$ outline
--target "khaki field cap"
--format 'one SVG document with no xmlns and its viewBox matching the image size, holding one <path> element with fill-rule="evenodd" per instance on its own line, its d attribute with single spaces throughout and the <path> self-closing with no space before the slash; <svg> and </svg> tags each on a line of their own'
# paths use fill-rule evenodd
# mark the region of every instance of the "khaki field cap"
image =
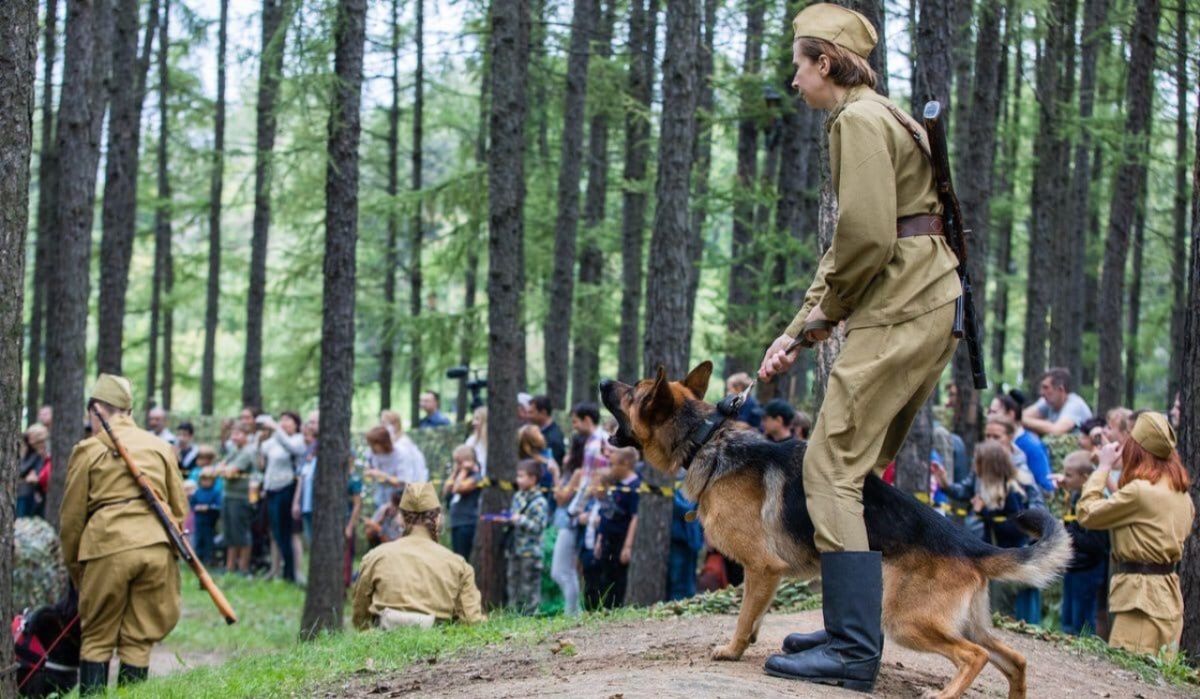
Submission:
<svg viewBox="0 0 1200 699">
<path fill-rule="evenodd" d="M 819 3 L 808 6 L 793 19 L 794 38 L 808 37 L 825 40 L 847 49 L 864 58 L 868 58 L 878 40 L 876 29 L 865 16 L 855 11 L 829 3 Z"/>
<path fill-rule="evenodd" d="M 432 484 L 424 482 L 414 482 L 406 485 L 399 507 L 402 511 L 417 513 L 424 512 L 440 508 L 440 502 Z"/>
<path fill-rule="evenodd" d="M 122 376 L 102 373 L 98 377 L 90 394 L 91 398 L 101 401 L 121 410 L 131 410 L 133 403 L 132 391 L 130 381 Z"/>
<path fill-rule="evenodd" d="M 1138 418 L 1131 432 L 1131 438 L 1153 455 L 1161 459 L 1169 459 L 1175 448 L 1177 442 L 1175 433 L 1166 418 L 1158 413 L 1143 413 Z"/>
</svg>

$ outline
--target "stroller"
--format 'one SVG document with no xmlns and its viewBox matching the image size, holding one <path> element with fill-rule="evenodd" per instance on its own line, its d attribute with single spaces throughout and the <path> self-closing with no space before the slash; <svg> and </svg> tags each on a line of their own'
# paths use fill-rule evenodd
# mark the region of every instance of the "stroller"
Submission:
<svg viewBox="0 0 1200 699">
<path fill-rule="evenodd" d="M 65 695 L 77 686 L 81 641 L 81 633 L 78 615 L 78 594 L 71 585 L 67 592 L 57 603 L 27 610 L 13 619 L 11 628 L 18 670 L 18 691 L 21 696 L 44 697 L 56 693 Z"/>
</svg>

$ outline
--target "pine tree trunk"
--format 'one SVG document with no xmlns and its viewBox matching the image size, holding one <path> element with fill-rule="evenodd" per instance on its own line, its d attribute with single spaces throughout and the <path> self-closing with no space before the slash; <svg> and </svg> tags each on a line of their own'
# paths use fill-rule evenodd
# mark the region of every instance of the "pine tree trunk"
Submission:
<svg viewBox="0 0 1200 699">
<path fill-rule="evenodd" d="M 1085 124 L 1093 117 L 1097 78 L 1096 71 L 1101 29 L 1107 21 L 1108 0 L 1084 0 L 1081 46 L 1079 99 L 1079 118 L 1085 126 L 1079 129 L 1073 159 L 1074 165 L 1068 202 L 1069 216 L 1064 220 L 1068 249 L 1066 260 L 1073 260 L 1079 263 L 1066 265 L 1062 272 L 1067 276 L 1064 286 L 1064 317 L 1059 321 L 1062 326 L 1064 364 L 1077 380 L 1083 377 L 1082 345 L 1088 293 L 1086 271 L 1088 222 L 1091 209 L 1090 192 L 1092 177 L 1092 129 Z"/>
<path fill-rule="evenodd" d="M 657 0 L 631 0 L 629 64 L 627 82 L 628 104 L 624 119 L 625 125 L 622 206 L 622 292 L 618 352 L 618 379 L 632 384 L 640 378 L 640 333 L 642 312 L 643 252 L 646 200 L 646 166 L 651 135 L 650 112 L 653 85 L 656 32 Z"/>
<path fill-rule="evenodd" d="M 718 0 L 704 0 L 703 35 L 697 61 L 698 87 L 694 158 L 694 184 L 693 189 L 691 262 L 687 268 L 688 284 L 686 313 L 689 318 L 694 318 L 695 303 L 698 292 L 701 266 L 706 245 L 705 227 L 709 205 L 708 199 L 712 154 L 713 125 L 715 117 L 714 88 L 713 83 L 716 17 Z M 692 341 L 690 325 L 689 334 L 682 340 L 685 346 L 690 347 Z"/>
<path fill-rule="evenodd" d="M 51 454 L 69 455 L 80 434 L 77 427 L 83 424 L 84 386 L 87 363 L 86 345 L 89 281 L 88 275 L 100 141 L 107 103 L 113 17 L 109 0 L 70 0 L 68 4 L 62 91 L 57 126 L 57 147 L 60 171 L 56 234 L 52 242 L 47 298 L 47 332 L 46 395 L 58 427 L 51 432 Z M 67 468 L 52 469 L 45 510 L 46 520 L 57 526 Z"/>
<path fill-rule="evenodd" d="M 686 314 L 687 275 L 678 273 L 690 262 L 689 195 L 694 152 L 695 109 L 698 91 L 696 66 L 699 34 L 699 18 L 696 0 L 668 0 L 663 68 L 663 97 L 656 190 L 657 201 L 647 274 L 646 331 L 643 362 L 646 375 L 651 375 L 661 364 L 673 380 L 685 376 L 690 351 L 680 340 L 690 334 L 691 317 Z M 647 605 L 664 598 L 673 499 L 651 495 L 639 502 L 639 524 L 634 542 L 626 604 Z M 646 471 L 646 483 L 652 487 L 670 485 L 668 477 L 652 469 Z"/>
<path fill-rule="evenodd" d="M 999 66 L 994 56 L 991 63 L 985 64 L 979 60 L 977 43 L 985 34 L 995 34 L 990 25 L 997 24 L 999 10 L 994 0 L 959 0 L 953 3 L 952 45 L 953 77 L 954 96 L 951 113 L 953 122 L 956 126 L 952 131 L 954 151 L 958 158 L 958 166 L 953 170 L 956 181 L 969 172 L 963 162 L 964 156 L 971 147 L 969 129 L 965 125 L 974 105 L 974 96 L 980 85 L 980 80 L 971 74 L 982 65 L 990 74 Z M 994 15 L 991 19 L 982 15 L 990 1 Z M 973 66 L 972 48 L 976 51 Z M 973 25 L 976 29 L 974 37 L 972 31 Z M 973 38 L 977 46 L 972 46 Z"/>
<path fill-rule="evenodd" d="M 152 41 L 158 22 L 158 0 L 151 0 L 148 10 L 146 32 L 139 57 L 138 46 L 139 0 L 116 0 L 112 65 L 132 72 L 113 81 L 102 208 L 102 238 L 100 246 L 97 363 L 99 372 L 122 374 L 123 330 L 128 280 L 136 227 L 138 169 L 141 120 Z"/>
<path fill-rule="evenodd" d="M 869 64 L 876 74 L 876 82 L 875 91 L 879 94 L 889 96 L 887 57 L 887 31 L 877 31 L 878 40 L 868 59 Z M 885 26 L 886 14 L 884 0 L 847 0 L 838 3 L 854 10 L 864 15 L 873 26 L 877 28 Z M 791 14 L 787 18 L 788 35 L 790 44 L 790 26 Z"/>
<path fill-rule="evenodd" d="M 228 12 L 229 0 L 220 0 L 220 17 L 218 27 L 217 79 L 217 93 L 214 122 L 214 139 L 208 216 L 209 244 L 208 275 L 206 285 L 205 328 L 201 381 L 201 414 L 212 415 L 214 408 L 215 380 L 215 347 L 219 318 L 220 273 L 221 265 L 221 218 L 223 189 L 226 94 L 226 65 L 228 34 Z"/>
<path fill-rule="evenodd" d="M 1133 242 L 1133 263 L 1130 270 L 1131 278 L 1127 319 L 1127 328 L 1128 344 L 1126 348 L 1124 405 L 1129 406 L 1136 405 L 1136 383 L 1138 356 L 1138 333 L 1141 310 L 1142 275 L 1145 241 L 1146 215 L 1144 209 L 1139 207 L 1135 217 Z"/>
<path fill-rule="evenodd" d="M 384 309 L 380 342 L 379 369 L 380 411 L 390 409 L 396 339 L 395 308 L 398 259 L 399 222 L 396 209 L 399 178 L 398 165 L 399 161 L 398 150 L 400 103 L 399 64 L 399 10 L 400 0 L 391 0 L 391 81 L 392 101 L 388 113 L 387 158 L 387 177 L 386 192 L 388 197 L 387 232 L 384 279 Z M 411 413 L 415 417 L 419 413 Z"/>
<path fill-rule="evenodd" d="M 163 300 L 162 367 L 161 406 L 165 411 L 170 412 L 172 405 L 172 399 L 174 375 L 173 358 L 173 309 L 174 261 L 169 232 L 164 253 Z M 169 206 L 166 221 L 166 228 L 170 231 Z"/>
<path fill-rule="evenodd" d="M 528 53 L 530 57 L 529 79 L 530 84 L 528 89 L 532 96 L 530 117 L 534 124 L 539 167 L 548 165 L 550 159 L 548 129 L 549 104 L 546 93 L 546 73 L 548 73 L 545 60 L 546 52 L 545 44 L 548 31 L 547 12 L 550 8 L 550 0 L 532 0 L 532 12 Z"/>
<path fill-rule="evenodd" d="M 544 326 L 546 392 L 553 405 L 564 405 L 567 397 L 570 353 L 569 349 L 575 274 L 577 233 L 579 214 L 579 184 L 581 179 L 588 65 L 591 51 L 589 45 L 594 24 L 595 0 L 575 0 L 564 94 L 562 135 L 557 190 L 557 210 L 554 232 L 553 265 L 547 300 L 548 310 Z"/>
<path fill-rule="evenodd" d="M 1069 264 L 1059 272 L 1056 264 L 1051 260 L 1050 265 L 1056 268 L 1050 279 L 1050 366 L 1071 368 L 1071 362 L 1081 365 L 1082 335 L 1071 335 L 1076 318 L 1071 317 L 1074 310 L 1072 298 L 1083 282 L 1084 264 Z M 1052 260 L 1070 260 L 1075 248 L 1071 233 L 1070 207 L 1071 159 L 1071 132 L 1063 128 L 1052 140 L 1052 156 L 1056 170 L 1055 181 L 1047 186 L 1052 198 L 1046 213 L 1050 223 L 1053 246 L 1046 251 Z M 1064 13 L 1064 24 L 1059 31 L 1063 61 L 1056 97 L 1061 121 L 1065 123 L 1071 115 L 1068 105 L 1074 100 L 1076 51 L 1075 30 L 1078 0 L 1067 0 Z"/>
<path fill-rule="evenodd" d="M 342 564 L 345 546 L 347 463 L 352 457 L 350 434 L 354 380 L 356 254 L 358 214 L 360 112 L 367 0 L 338 0 L 335 28 L 334 80 L 328 128 L 323 299 L 320 390 L 319 401 L 321 428 L 317 459 L 324 466 L 315 472 L 313 513 L 313 537 L 300 637 L 310 641 L 322 631 L 341 631 L 345 596 Z"/>
<path fill-rule="evenodd" d="M 43 349 L 45 301 L 51 240 L 56 230 L 55 220 L 58 186 L 58 173 L 54 118 L 53 80 L 57 44 L 58 0 L 46 0 L 46 9 L 42 56 L 43 70 L 41 110 L 41 135 L 38 168 L 38 200 L 35 253 L 30 314 L 28 355 L 29 367 L 26 385 L 26 424 L 34 424 L 41 402 L 40 379 Z"/>
<path fill-rule="evenodd" d="M 1188 296 L 1184 326 L 1182 373 L 1180 377 L 1181 423 L 1177 429 L 1180 440 L 1179 451 L 1191 480 L 1190 494 L 1194 503 L 1200 496 L 1200 96 L 1198 96 L 1194 137 L 1195 147 L 1192 177 L 1192 216 L 1190 234 L 1190 261 L 1188 273 Z M 1194 519 L 1191 532 L 1186 542 L 1180 569 L 1181 586 L 1184 603 L 1183 629 L 1180 647 L 1191 658 L 1200 657 L 1200 519 Z"/>
<path fill-rule="evenodd" d="M 959 133 L 964 133 L 958 169 L 960 202 L 967 217 L 966 226 L 969 230 L 967 267 L 975 294 L 976 316 L 984 319 L 986 310 L 987 266 L 990 250 L 991 203 L 1001 87 L 1005 78 L 1000 72 L 1000 25 L 1002 6 L 1000 0 L 980 0 L 976 14 L 979 20 L 975 52 L 974 80 L 969 109 L 957 112 L 962 115 L 957 126 Z M 974 386 L 967 347 L 963 342 L 953 358 L 952 372 L 958 398 L 958 406 L 953 415 L 953 431 L 963 439 L 968 455 L 972 454 L 975 443 L 981 436 L 983 420 L 982 397 Z"/>
<path fill-rule="evenodd" d="M 762 110 L 761 58 L 764 23 L 764 3 L 760 0 L 748 0 L 746 7 L 746 35 L 739 92 L 736 171 L 733 189 L 732 228 L 726 314 L 726 350 L 723 373 L 727 376 L 748 370 L 751 361 L 744 350 L 739 352 L 739 342 L 744 341 L 753 323 L 752 319 L 756 271 L 759 266 L 754 249 L 755 186 L 758 180 L 759 116 Z"/>
<path fill-rule="evenodd" d="M 279 93 L 287 31 L 293 0 L 263 0 L 261 27 L 261 48 L 256 101 L 256 142 L 255 181 L 249 285 L 247 294 L 246 347 L 243 362 L 242 405 L 258 408 L 262 407 L 262 351 L 266 274 L 266 257 L 271 214 L 271 189 L 274 169 L 273 156 L 277 127 L 276 104 Z"/>
<path fill-rule="evenodd" d="M 575 317 L 572 368 L 572 403 L 598 400 L 600 333 L 603 309 L 601 295 L 605 260 L 600 242 L 606 209 L 608 166 L 608 106 L 597 101 L 589 127 L 588 172 L 583 215 L 584 235 L 579 264 L 579 287 L 575 295 L 577 308 Z M 615 16 L 615 1 L 608 0 L 601 13 L 601 0 L 595 0 L 594 16 L 598 19 L 594 39 L 594 51 L 602 69 L 611 57 L 611 42 Z"/>
<path fill-rule="evenodd" d="M 511 482 L 515 479 L 517 418 L 516 395 L 522 389 L 520 364 L 524 362 L 522 323 L 525 279 L 524 260 L 524 133 L 526 119 L 530 20 L 528 0 L 514 0 L 491 4 L 490 145 L 488 154 L 489 264 L 487 288 L 488 306 L 488 396 L 489 434 L 487 460 L 488 475 L 493 481 Z M 479 526 L 472 558 L 475 564 L 476 579 L 486 606 L 494 607 L 504 604 L 506 582 L 502 531 L 485 520 Z M 498 513 L 509 506 L 511 495 L 499 487 L 485 488 L 481 500 L 481 514 Z"/>
<path fill-rule="evenodd" d="M 472 224 L 473 242 L 467 248 L 467 257 L 464 278 L 464 322 L 460 345 L 459 365 L 468 367 L 473 359 L 478 333 L 478 323 L 475 311 L 479 262 L 478 247 L 485 234 L 487 212 L 480 207 L 472 208 L 474 219 Z M 484 172 L 487 168 L 488 149 L 489 81 L 484 80 L 481 88 L 475 157 L 477 166 Z M 457 418 L 460 423 L 467 423 L 470 409 L 465 379 L 459 382 L 456 409 Z M 490 57 L 488 47 L 484 45 L 481 52 L 482 75 L 487 76 L 490 70 Z"/>
<path fill-rule="evenodd" d="M 23 432 L 21 402 L 23 310 L 25 271 L 25 240 L 28 227 L 31 152 L 33 137 L 32 116 L 35 104 L 34 86 L 38 32 L 38 3 L 34 0 L 14 0 L 0 4 L 0 64 L 6 67 L 0 75 L 0 297 L 6 301 L 0 305 L 0 463 L 9 466 L 0 470 L 0 614 L 10 620 L 16 612 L 12 595 L 15 496 L 17 471 L 13 466 L 21 457 L 18 448 Z M 16 697 L 16 672 L 6 671 L 0 681 L 0 696 Z M 7 642 L 0 645 L 0 667 L 14 667 L 13 644 Z"/>
<path fill-rule="evenodd" d="M 1120 324 L 1125 286 L 1125 270 L 1130 231 L 1138 204 L 1137 200 L 1145 180 L 1153 90 L 1153 68 L 1156 50 L 1161 3 L 1157 0 L 1148 0 L 1137 5 L 1135 22 L 1130 41 L 1132 47 L 1127 76 L 1125 103 L 1126 113 L 1123 153 L 1118 159 L 1110 208 L 1100 287 L 1099 317 Z M 1098 415 L 1119 404 L 1123 386 L 1121 360 L 1124 339 L 1118 330 L 1105 335 L 1099 345 L 1099 388 L 1097 404 Z"/>
<path fill-rule="evenodd" d="M 937 100 L 944 105 L 949 103 L 952 75 L 954 3 L 947 0 L 921 0 L 919 20 L 915 32 L 915 62 L 913 72 L 913 90 L 915 111 L 919 111 L 928 100 Z"/>
<path fill-rule="evenodd" d="M 414 78 L 414 95 L 412 145 L 412 190 L 416 196 L 415 209 L 410 225 L 409 295 L 411 320 L 415 326 L 421 314 L 423 286 L 422 253 L 424 234 L 423 206 L 420 193 L 423 187 L 423 122 L 424 100 L 424 0 L 416 0 L 416 28 L 415 33 L 416 55 L 416 70 Z M 414 423 L 419 413 L 419 398 L 423 388 L 423 357 L 419 330 L 410 334 L 410 414 Z"/>
<path fill-rule="evenodd" d="M 170 249 L 171 241 L 171 192 L 168 171 L 169 107 L 168 103 L 169 71 L 168 65 L 169 45 L 168 33 L 170 0 L 165 0 L 159 30 L 158 66 L 159 136 L 157 146 L 157 203 L 155 213 L 155 246 L 151 314 L 147 387 L 145 397 L 147 409 L 155 405 L 167 406 L 167 379 L 165 367 L 169 343 L 166 339 L 167 314 L 163 300 L 171 263 Z M 163 383 L 164 396 L 161 403 L 155 402 L 158 341 L 162 328 L 164 368 Z"/>
<path fill-rule="evenodd" d="M 1184 3 L 1178 3 L 1175 18 L 1176 34 L 1175 77 L 1177 103 L 1175 185 L 1173 217 L 1172 260 L 1172 308 L 1170 330 L 1170 359 L 1166 405 L 1172 405 L 1180 386 L 1183 369 L 1183 357 L 1186 352 L 1184 337 L 1187 308 L 1185 304 L 1187 293 L 1186 265 L 1187 209 L 1188 82 L 1187 12 Z"/>
<path fill-rule="evenodd" d="M 999 380 L 1004 374 L 1007 334 L 1009 281 L 1012 273 L 1013 200 L 1015 191 L 1015 172 L 1019 141 L 1023 78 L 1023 53 L 1020 49 L 1022 38 L 1020 13 L 1014 0 L 1007 0 L 1005 15 L 1005 31 L 1000 73 L 1003 87 L 1007 87 L 1009 46 L 1014 47 L 1015 58 L 1011 90 L 1005 89 L 1004 125 L 1002 129 L 1005 145 L 1001 165 L 996 174 L 999 179 L 996 189 L 1007 205 L 1000 208 L 996 221 L 997 240 L 995 247 L 995 266 L 994 270 L 995 292 L 992 301 L 992 316 L 991 375 Z"/>
</svg>

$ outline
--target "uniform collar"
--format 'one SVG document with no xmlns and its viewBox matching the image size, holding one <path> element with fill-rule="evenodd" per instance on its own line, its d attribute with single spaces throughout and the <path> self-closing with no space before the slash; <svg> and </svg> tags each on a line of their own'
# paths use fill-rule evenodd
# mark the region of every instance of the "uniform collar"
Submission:
<svg viewBox="0 0 1200 699">
<path fill-rule="evenodd" d="M 121 430 L 138 427 L 129 414 L 120 413 L 107 418 L 107 422 L 114 432 Z M 102 428 L 99 433 L 95 437 L 108 448 L 112 449 L 116 448 L 107 434 Z"/>
<path fill-rule="evenodd" d="M 833 124 L 844 110 L 852 103 L 861 100 L 868 93 L 873 91 L 868 87 L 864 85 L 859 85 L 847 89 L 844 94 L 842 100 L 830 111 L 825 120 L 824 124 L 827 131 L 831 129 Z"/>
</svg>

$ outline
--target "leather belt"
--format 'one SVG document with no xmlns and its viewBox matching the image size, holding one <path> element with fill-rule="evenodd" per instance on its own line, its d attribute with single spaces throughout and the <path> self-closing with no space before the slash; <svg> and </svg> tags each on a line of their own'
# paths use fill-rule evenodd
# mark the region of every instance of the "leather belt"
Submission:
<svg viewBox="0 0 1200 699">
<path fill-rule="evenodd" d="M 898 218 L 897 223 L 897 238 L 905 238 L 924 235 L 944 235 L 944 224 L 941 216 L 933 214 L 919 214 Z"/>
<path fill-rule="evenodd" d="M 1139 562 L 1134 562 L 1116 561 L 1116 568 L 1114 573 L 1119 574 L 1164 575 L 1170 575 L 1176 573 L 1176 564 L 1159 564 Z"/>
</svg>

